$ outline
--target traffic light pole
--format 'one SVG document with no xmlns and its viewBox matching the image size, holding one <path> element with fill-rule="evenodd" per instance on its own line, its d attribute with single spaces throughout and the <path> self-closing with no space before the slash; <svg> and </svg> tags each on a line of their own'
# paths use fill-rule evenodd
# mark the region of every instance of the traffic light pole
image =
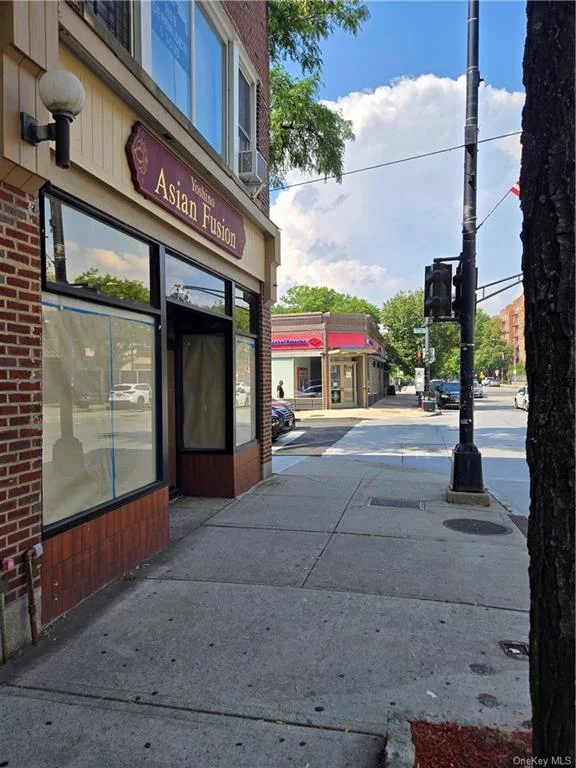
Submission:
<svg viewBox="0 0 576 768">
<path fill-rule="evenodd" d="M 479 0 L 468 0 L 466 107 L 464 183 L 463 210 L 463 241 L 461 259 L 461 309 L 460 316 L 461 334 L 460 357 L 460 408 L 459 441 L 453 452 L 452 474 L 450 486 L 452 491 L 472 493 L 483 493 L 482 460 L 480 452 L 474 443 L 474 405 L 473 394 L 474 372 L 474 332 L 476 277 L 476 228 L 478 120 L 478 94 L 479 82 L 478 59 L 478 30 Z"/>
</svg>

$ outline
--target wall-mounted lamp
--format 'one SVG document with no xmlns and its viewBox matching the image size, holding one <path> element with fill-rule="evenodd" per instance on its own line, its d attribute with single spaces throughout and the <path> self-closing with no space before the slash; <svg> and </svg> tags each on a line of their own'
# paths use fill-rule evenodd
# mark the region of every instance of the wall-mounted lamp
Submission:
<svg viewBox="0 0 576 768">
<path fill-rule="evenodd" d="M 68 71 L 55 69 L 45 73 L 39 81 L 39 95 L 42 102 L 54 118 L 55 122 L 44 125 L 38 125 L 36 119 L 24 112 L 20 112 L 21 132 L 21 138 L 34 145 L 46 140 L 55 142 L 56 164 L 61 168 L 70 168 L 70 124 L 77 115 L 82 111 L 85 101 L 85 91 L 79 79 Z"/>
</svg>

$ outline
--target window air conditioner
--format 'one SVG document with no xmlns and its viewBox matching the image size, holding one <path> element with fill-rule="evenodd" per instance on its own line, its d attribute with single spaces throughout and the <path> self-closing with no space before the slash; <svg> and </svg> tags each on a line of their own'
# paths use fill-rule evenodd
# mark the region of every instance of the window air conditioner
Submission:
<svg viewBox="0 0 576 768">
<path fill-rule="evenodd" d="M 249 185 L 259 185 L 266 184 L 268 174 L 267 163 L 259 152 L 256 149 L 239 152 L 239 176 L 242 181 Z"/>
</svg>

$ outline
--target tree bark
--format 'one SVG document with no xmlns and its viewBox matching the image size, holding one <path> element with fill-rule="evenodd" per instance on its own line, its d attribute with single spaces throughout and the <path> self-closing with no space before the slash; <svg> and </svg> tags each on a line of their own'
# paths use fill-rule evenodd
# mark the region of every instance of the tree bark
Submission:
<svg viewBox="0 0 576 768">
<path fill-rule="evenodd" d="M 574 451 L 574 138 L 574 3 L 540 0 L 527 3 L 527 34 L 524 61 L 525 106 L 523 113 L 522 136 L 521 198 L 527 369 L 529 400 L 527 444 L 531 497 L 528 542 L 530 557 L 531 620 L 530 641 L 530 684 L 533 713 L 534 756 L 571 758 L 574 766 L 575 645 L 574 622 L 574 507 L 575 482 Z"/>
</svg>

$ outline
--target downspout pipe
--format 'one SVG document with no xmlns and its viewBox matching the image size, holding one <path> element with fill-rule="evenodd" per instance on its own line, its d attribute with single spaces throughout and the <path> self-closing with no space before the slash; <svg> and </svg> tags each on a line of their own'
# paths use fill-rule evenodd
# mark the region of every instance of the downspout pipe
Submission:
<svg viewBox="0 0 576 768">
<path fill-rule="evenodd" d="M 31 548 L 26 551 L 24 555 L 27 588 L 28 600 L 28 609 L 30 621 L 31 638 L 33 646 L 37 646 L 38 641 L 37 610 L 34 586 L 33 560 L 36 555 L 35 549 Z"/>
</svg>

